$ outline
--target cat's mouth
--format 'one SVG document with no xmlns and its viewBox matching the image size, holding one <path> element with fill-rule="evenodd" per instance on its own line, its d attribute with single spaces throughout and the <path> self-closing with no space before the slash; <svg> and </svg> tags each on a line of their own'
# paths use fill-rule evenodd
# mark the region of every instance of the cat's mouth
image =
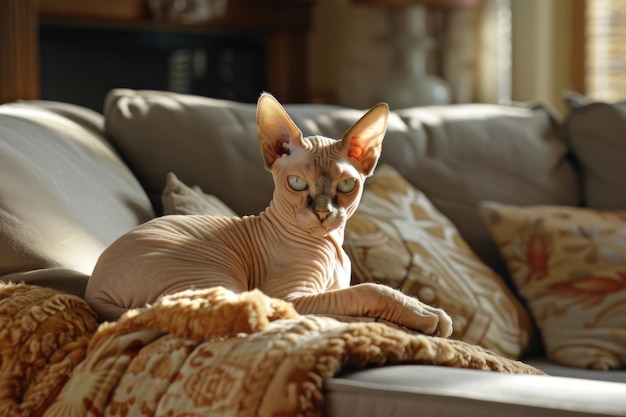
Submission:
<svg viewBox="0 0 626 417">
<path fill-rule="evenodd" d="M 341 217 L 333 213 L 325 214 L 314 213 L 310 212 L 300 214 L 297 216 L 298 222 L 301 228 L 310 234 L 315 237 L 325 237 L 329 234 L 343 225 Z"/>
<path fill-rule="evenodd" d="M 322 238 L 323 238 L 327 236 L 335 229 L 329 229 L 323 226 L 323 225 L 319 225 L 321 226 L 314 227 L 309 230 L 310 234 L 315 237 Z"/>
<path fill-rule="evenodd" d="M 323 238 L 321 237 L 325 237 L 332 232 L 340 227 L 342 223 L 339 219 L 333 218 L 329 218 L 311 226 L 307 228 L 310 234 L 313 236 Z"/>
</svg>

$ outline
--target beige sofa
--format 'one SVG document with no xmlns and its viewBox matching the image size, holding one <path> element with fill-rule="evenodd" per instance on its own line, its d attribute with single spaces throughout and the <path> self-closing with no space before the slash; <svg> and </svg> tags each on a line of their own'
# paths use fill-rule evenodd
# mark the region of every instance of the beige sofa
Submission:
<svg viewBox="0 0 626 417">
<path fill-rule="evenodd" d="M 455 321 L 454 338 L 484 347 L 500 355 L 532 364 L 552 376 L 513 375 L 439 366 L 404 364 L 345 371 L 324 381 L 324 416 L 477 415 L 626 415 L 626 184 L 626 140 L 626 106 L 586 102 L 570 97 L 571 112 L 561 120 L 544 108 L 485 105 L 460 105 L 392 111 L 378 171 L 368 182 L 361 208 L 347 226 L 345 248 L 353 260 L 353 282 L 380 281 L 446 309 Z M 157 215 L 209 213 L 231 210 L 238 215 L 256 214 L 266 206 L 272 194 L 271 176 L 265 172 L 256 143 L 255 106 L 163 92 L 116 90 L 108 95 L 102 115 L 69 104 L 37 101 L 0 105 L 0 280 L 27 283 L 82 296 L 91 271 L 101 252 L 120 235 Z M 337 138 L 360 117 L 363 111 L 323 105 L 292 105 L 285 107 L 306 135 L 319 134 Z"/>
</svg>

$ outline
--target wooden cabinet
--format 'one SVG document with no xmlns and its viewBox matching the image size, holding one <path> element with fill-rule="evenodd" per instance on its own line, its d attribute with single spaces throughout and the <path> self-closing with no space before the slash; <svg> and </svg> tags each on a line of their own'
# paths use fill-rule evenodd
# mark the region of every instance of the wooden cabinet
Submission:
<svg viewBox="0 0 626 417">
<path fill-rule="evenodd" d="M 20 99 L 33 99 L 39 97 L 39 73 L 37 23 L 37 15 L 36 10 L 37 0 L 0 0 L 0 103 Z"/>
<path fill-rule="evenodd" d="M 46 66 L 53 62 L 57 66 L 61 64 L 42 54 L 49 50 L 46 39 L 38 37 L 40 32 L 61 34 L 75 31 L 77 37 L 66 45 L 80 52 L 83 47 L 87 57 L 90 44 L 80 37 L 80 33 L 91 34 L 98 32 L 101 39 L 108 30 L 120 45 L 120 52 L 131 54 L 132 42 L 121 43 L 119 38 L 128 33 L 130 39 L 138 34 L 156 34 L 162 37 L 188 39 L 203 38 L 211 60 L 224 68 L 230 59 L 240 78 L 257 79 L 259 88 L 274 93 L 283 103 L 309 102 L 307 63 L 307 37 L 311 22 L 311 12 L 316 0 L 207 0 L 213 9 L 206 11 L 196 20 L 186 12 L 172 17 L 165 14 L 158 18 L 148 5 L 151 0 L 34 0 L 0 0 L 0 102 L 42 97 L 42 82 L 47 83 Z M 196 90 L 203 94 L 214 94 L 215 87 Z M 155 72 L 163 70 L 153 67 Z"/>
</svg>

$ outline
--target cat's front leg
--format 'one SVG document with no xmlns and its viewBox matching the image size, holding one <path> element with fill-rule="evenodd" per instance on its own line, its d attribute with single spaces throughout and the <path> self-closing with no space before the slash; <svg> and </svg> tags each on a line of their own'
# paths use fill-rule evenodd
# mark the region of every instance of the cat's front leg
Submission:
<svg viewBox="0 0 626 417">
<path fill-rule="evenodd" d="M 384 285 L 366 283 L 351 287 L 295 297 L 288 297 L 300 314 L 327 314 L 377 318 L 398 324 L 425 334 L 443 337 L 449 337 L 452 333 L 452 321 L 445 311 L 427 305 L 416 299 Z"/>
</svg>

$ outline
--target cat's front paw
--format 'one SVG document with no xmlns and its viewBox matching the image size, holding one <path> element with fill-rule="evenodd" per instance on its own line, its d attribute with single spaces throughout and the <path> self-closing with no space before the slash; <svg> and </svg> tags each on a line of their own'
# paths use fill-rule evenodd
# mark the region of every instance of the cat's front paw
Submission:
<svg viewBox="0 0 626 417">
<path fill-rule="evenodd" d="M 451 318 L 443 309 L 430 306 L 413 297 L 403 294 L 402 295 L 405 304 L 413 314 L 413 319 L 414 325 L 410 327 L 423 333 L 429 335 L 447 338 L 453 333 L 453 326 Z"/>
<path fill-rule="evenodd" d="M 371 315 L 406 327 L 410 329 L 415 330 L 427 335 L 431 335 L 441 337 L 449 337 L 453 331 L 452 320 L 444 310 L 430 306 L 420 301 L 416 298 L 412 297 L 392 288 L 377 284 L 362 284 L 356 287 L 361 287 L 364 289 L 370 290 L 380 297 L 378 300 L 380 303 L 378 309 L 373 308 L 369 311 Z M 372 303 L 377 297 L 367 297 Z"/>
<path fill-rule="evenodd" d="M 444 310 L 435 308 L 434 309 L 438 317 L 438 321 L 437 326 L 435 330 L 432 335 L 445 338 L 449 337 L 453 332 L 453 326 L 452 321 L 450 317 Z"/>
<path fill-rule="evenodd" d="M 410 299 L 410 309 L 413 313 L 412 324 L 407 326 L 424 334 L 434 336 L 446 338 L 450 336 L 453 332 L 453 325 L 450 316 L 442 309 L 429 306 L 412 297 Z"/>
</svg>

